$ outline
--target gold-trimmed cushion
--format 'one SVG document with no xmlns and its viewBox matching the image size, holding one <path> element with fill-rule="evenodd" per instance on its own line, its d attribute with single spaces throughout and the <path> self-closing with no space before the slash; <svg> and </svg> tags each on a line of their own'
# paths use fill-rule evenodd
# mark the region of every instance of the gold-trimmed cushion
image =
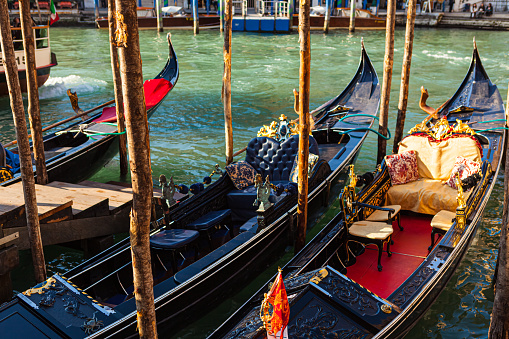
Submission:
<svg viewBox="0 0 509 339">
<path fill-rule="evenodd" d="M 365 238 L 377 240 L 381 240 L 385 239 L 393 233 L 393 229 L 392 226 L 386 223 L 363 220 L 364 221 L 359 221 L 352 224 L 349 229 L 349 233 L 352 235 Z"/>
<path fill-rule="evenodd" d="M 431 222 L 431 227 L 440 229 L 445 231 L 449 230 L 453 223 L 453 219 L 456 217 L 456 213 L 449 211 L 445 210 L 441 210 L 443 211 L 438 212 L 433 218 Z"/>
<path fill-rule="evenodd" d="M 390 214 L 386 211 L 379 210 L 375 210 L 368 218 L 367 216 L 366 220 L 371 221 L 387 221 L 388 219 L 388 214 Z M 384 208 L 389 208 L 394 209 L 395 213 L 391 213 L 391 218 L 393 218 L 398 214 L 401 209 L 401 205 L 390 205 L 386 206 L 381 206 Z"/>
<path fill-rule="evenodd" d="M 246 161 L 239 161 L 229 165 L 225 167 L 226 172 L 227 172 L 236 188 L 240 190 L 254 184 L 256 174 L 257 174 L 256 170 Z"/>
<path fill-rule="evenodd" d="M 440 180 L 424 179 L 423 179 L 400 185 L 391 186 L 387 193 L 386 200 L 386 205 L 400 205 L 402 210 L 407 210 L 430 215 L 434 215 L 442 210 L 446 210 L 455 212 L 457 205 L 456 197 L 458 191 L 444 184 Z M 466 200 L 472 191 L 464 193 Z"/>
<path fill-rule="evenodd" d="M 472 161 L 461 156 L 457 156 L 454 165 L 449 178 L 446 182 L 447 185 L 454 189 L 457 189 L 456 183 L 455 179 L 457 174 L 459 174 L 459 180 L 463 180 L 474 174 L 479 172 L 481 165 L 480 163 Z"/>
<path fill-rule="evenodd" d="M 417 163 L 419 175 L 422 178 L 441 180 L 447 180 L 449 177 L 453 168 L 456 157 L 461 156 L 472 161 L 481 163 L 481 153 L 477 144 L 470 136 L 465 135 L 461 135 L 457 137 L 452 137 L 446 140 L 439 142 L 431 142 L 426 136 L 418 135 L 411 135 L 404 138 L 400 143 L 398 153 L 410 150 L 417 150 Z"/>
<path fill-rule="evenodd" d="M 414 181 L 419 179 L 419 175 L 417 163 L 417 152 L 414 150 L 410 150 L 408 151 L 402 152 L 399 154 L 389 155 L 385 157 L 386 164 L 388 168 L 389 174 L 391 178 L 391 184 L 394 185 L 404 184 L 408 182 Z"/>
<path fill-rule="evenodd" d="M 312 153 L 309 153 L 308 160 L 308 178 L 310 178 L 313 173 L 314 166 L 315 166 L 319 159 L 319 156 Z M 290 173 L 290 181 L 295 182 L 293 183 L 298 183 L 298 154 L 295 158 L 293 166 Z"/>
</svg>

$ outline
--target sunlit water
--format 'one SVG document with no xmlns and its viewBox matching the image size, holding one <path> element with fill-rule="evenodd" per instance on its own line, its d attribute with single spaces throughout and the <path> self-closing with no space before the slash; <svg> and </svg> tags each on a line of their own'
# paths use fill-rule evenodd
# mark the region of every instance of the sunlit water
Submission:
<svg viewBox="0 0 509 339">
<path fill-rule="evenodd" d="M 224 134 L 223 111 L 220 94 L 223 68 L 222 53 L 223 38 L 218 31 L 203 31 L 196 37 L 189 32 L 175 31 L 172 38 L 180 63 L 180 79 L 174 90 L 150 120 L 151 154 L 154 179 L 161 173 L 174 176 L 176 182 L 189 184 L 198 181 L 210 173 L 215 163 L 224 164 Z M 235 150 L 240 149 L 255 135 L 261 124 L 267 124 L 283 113 L 294 119 L 292 89 L 298 87 L 299 52 L 298 35 L 271 35 L 235 33 L 233 37 L 232 78 L 232 106 Z M 493 300 L 492 278 L 498 245 L 503 199 L 503 177 L 499 176 L 477 236 L 455 275 L 437 301 L 407 337 L 412 338 L 451 338 L 486 337 Z M 475 35 L 485 67 L 493 82 L 500 86 L 502 97 L 506 98 L 509 73 L 508 53 L 509 37 L 506 33 L 468 30 L 417 29 L 415 37 L 406 130 L 426 117 L 418 107 L 420 85 L 425 85 L 430 94 L 429 105 L 437 107 L 455 92 L 467 71 L 472 53 L 472 39 Z M 76 28 L 51 29 L 51 44 L 60 64 L 53 69 L 46 85 L 40 89 L 42 118 L 44 126 L 73 114 L 66 93 L 68 87 L 78 92 L 80 106 L 85 110 L 113 98 L 107 31 Z M 364 38 L 367 50 L 380 77 L 382 73 L 385 35 L 383 31 L 361 31 L 351 36 L 344 31 L 335 31 L 327 36 L 320 33 L 312 33 L 311 86 L 310 101 L 313 108 L 339 93 L 354 75 L 360 56 L 360 37 Z M 275 269 L 268 271 L 232 300 L 228 300 L 207 316 L 174 336 L 186 338 L 202 338 L 213 329 L 274 273 Z M 150 31 L 140 31 L 144 78 L 151 78 L 159 72 L 167 57 L 166 35 Z M 82 253 L 51 245 L 45 251 L 49 273 L 65 271 L 83 260 Z M 393 131 L 395 125 L 404 42 L 404 30 L 396 30 L 395 56 L 389 127 Z M 21 265 L 13 275 L 16 290 L 23 290 L 33 284 L 30 253 L 21 252 Z M 0 98 L 0 141 L 7 142 L 15 138 L 8 98 Z M 370 135 L 364 144 L 356 166 L 358 172 L 371 170 L 375 164 L 376 138 Z M 123 180 L 118 173 L 118 157 L 91 179 L 98 181 Z M 328 219 L 338 211 L 335 205 L 323 219 Z M 277 264 L 282 265 L 292 254 L 288 254 Z"/>
</svg>

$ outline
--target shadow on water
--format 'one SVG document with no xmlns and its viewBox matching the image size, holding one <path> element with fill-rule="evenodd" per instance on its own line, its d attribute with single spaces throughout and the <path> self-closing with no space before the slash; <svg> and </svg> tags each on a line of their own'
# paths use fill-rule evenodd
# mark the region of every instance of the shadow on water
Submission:
<svg viewBox="0 0 509 339">
<path fill-rule="evenodd" d="M 223 109 L 220 96 L 223 67 L 222 53 L 223 39 L 218 31 L 204 31 L 195 37 L 191 32 L 174 31 L 171 36 L 180 62 L 180 79 L 174 90 L 150 120 L 151 157 L 154 180 L 162 173 L 174 176 L 175 182 L 189 184 L 200 181 L 210 173 L 215 163 L 224 164 L 224 136 Z M 269 35 L 234 33 L 232 45 L 232 104 L 235 150 L 240 149 L 254 136 L 262 124 L 268 124 L 283 114 L 294 120 L 292 89 L 298 87 L 299 54 L 298 35 Z M 456 274 L 431 309 L 409 334 L 408 338 L 438 338 L 483 337 L 487 335 L 493 292 L 490 284 L 497 250 L 502 211 L 503 185 L 500 177 L 487 208 L 476 238 Z M 426 117 L 418 108 L 420 85 L 425 85 L 431 94 L 427 104 L 436 108 L 453 94 L 469 67 L 472 49 L 472 39 L 475 34 L 484 65 L 493 82 L 499 85 L 502 97 L 506 98 L 509 70 L 507 50 L 499 47 L 509 45 L 509 36 L 503 32 L 445 29 L 416 29 L 406 130 Z M 65 90 L 69 87 L 78 92 L 81 108 L 88 109 L 111 99 L 113 91 L 106 30 L 75 28 L 51 28 L 51 45 L 58 58 L 58 66 L 53 68 L 47 84 L 40 89 L 43 126 L 73 115 Z M 347 84 L 355 72 L 359 61 L 360 37 L 364 38 L 367 50 L 380 77 L 382 76 L 385 32 L 381 31 L 361 31 L 353 35 L 339 30 L 328 35 L 312 32 L 310 108 L 314 108 L 339 93 Z M 289 252 L 234 298 L 224 302 L 202 319 L 177 334 L 170 334 L 175 338 L 202 338 L 223 321 L 283 265 L 291 258 L 293 250 Z M 144 79 L 148 79 L 159 72 L 167 56 L 166 35 L 146 30 L 140 32 Z M 404 44 L 404 29 L 397 29 L 395 36 L 395 57 L 388 128 L 394 131 Z M 58 246 L 48 246 L 45 251 L 49 272 L 62 272 L 84 260 L 81 252 Z M 24 250 L 20 267 L 13 273 L 15 289 L 22 290 L 33 285 L 30 253 Z M 374 167 L 377 138 L 369 135 L 356 162 L 356 171 L 362 173 Z M 8 98 L 0 98 L 0 142 L 7 142 L 15 138 Z M 115 158 L 90 180 L 103 182 L 122 180 L 118 172 L 118 157 Z M 328 212 L 322 223 L 337 212 L 337 205 Z"/>
</svg>

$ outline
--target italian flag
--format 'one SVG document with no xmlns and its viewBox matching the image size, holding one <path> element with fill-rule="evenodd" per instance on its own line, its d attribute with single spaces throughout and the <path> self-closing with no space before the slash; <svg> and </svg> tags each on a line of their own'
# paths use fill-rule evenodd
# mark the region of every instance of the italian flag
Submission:
<svg viewBox="0 0 509 339">
<path fill-rule="evenodd" d="M 51 0 L 50 3 L 50 12 L 51 10 L 50 19 L 50 25 L 51 25 L 60 19 L 59 18 L 59 17 L 53 0 Z"/>
</svg>

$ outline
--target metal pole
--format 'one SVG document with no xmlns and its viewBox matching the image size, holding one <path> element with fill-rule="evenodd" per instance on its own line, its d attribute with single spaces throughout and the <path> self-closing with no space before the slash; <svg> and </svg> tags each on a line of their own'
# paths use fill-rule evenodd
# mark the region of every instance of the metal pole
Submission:
<svg viewBox="0 0 509 339">
<path fill-rule="evenodd" d="M 95 19 L 97 20 L 99 17 L 99 0 L 94 0 L 95 12 Z"/>
<path fill-rule="evenodd" d="M 125 132 L 124 106 L 122 96 L 122 87 L 119 67 L 117 46 L 115 40 L 115 30 L 116 30 L 115 13 L 116 9 L 115 4 L 115 0 L 108 0 L 108 19 L 109 29 L 110 51 L 110 55 L 113 78 L 116 109 L 117 123 L 117 131 L 120 133 Z M 125 176 L 128 170 L 127 157 L 126 136 L 125 134 L 119 134 L 119 148 L 120 170 L 121 175 Z"/>
<path fill-rule="evenodd" d="M 117 17 L 117 25 L 122 33 L 118 35 L 117 45 L 118 47 L 123 97 L 125 109 L 127 138 L 133 193 L 133 203 L 130 220 L 130 236 L 134 289 L 137 313 L 137 325 L 140 338 L 157 338 L 156 318 L 153 289 L 153 279 L 151 265 L 150 242 L 150 226 L 152 206 L 153 186 L 151 171 L 150 148 L 148 124 L 143 85 L 142 65 L 139 42 L 136 0 L 116 0 L 115 4 L 117 11 L 122 17 Z"/>
<path fill-rule="evenodd" d="M 326 0 L 326 9 L 324 25 L 324 33 L 327 34 L 328 34 L 329 30 L 331 9 L 331 1 L 333 0 Z"/>
<path fill-rule="evenodd" d="M 198 0 L 192 0 L 193 21 L 194 35 L 199 34 L 199 24 L 198 5 Z"/>
<path fill-rule="evenodd" d="M 163 25 L 161 11 L 161 0 L 155 0 L 156 9 L 157 27 L 157 31 L 159 32 L 163 32 Z"/>
<path fill-rule="evenodd" d="M 356 0 L 350 0 L 350 16 L 349 31 L 350 33 L 354 33 L 355 31 L 355 4 Z"/>
<path fill-rule="evenodd" d="M 210 0 L 206 0 L 206 12 L 208 16 L 210 13 Z"/>
<path fill-rule="evenodd" d="M 299 141 L 298 164 L 298 198 L 297 221 L 297 234 L 295 244 L 295 254 L 304 247 L 307 226 L 308 198 L 308 167 L 309 145 L 309 130 L 310 126 L 309 121 L 310 117 L 309 112 L 310 71 L 311 50 L 310 41 L 310 1 L 301 0 L 299 7 L 299 30 L 300 52 L 299 85 Z"/>
<path fill-rule="evenodd" d="M 219 19 L 220 21 L 220 32 L 223 32 L 224 30 L 224 5 L 223 1 L 225 0 L 218 0 Z"/>
<path fill-rule="evenodd" d="M 32 19 L 30 13 L 30 4 L 29 0 L 21 0 L 20 13 L 21 25 L 25 57 L 26 75 L 26 82 L 28 98 L 28 108 L 30 128 L 32 132 L 33 149 L 36 167 L 37 181 L 38 184 L 46 184 L 48 180 L 45 161 L 43 137 L 42 132 L 42 125 L 40 115 L 39 97 L 38 90 L 35 50 L 35 45 L 34 34 L 32 24 Z"/>
<path fill-rule="evenodd" d="M 385 52 L 384 61 L 384 73 L 383 77 L 381 98 L 379 128 L 379 133 L 387 137 L 388 116 L 390 97 L 390 93 L 392 77 L 393 62 L 394 42 L 395 13 L 396 11 L 396 0 L 388 0 L 387 11 Z M 378 139 L 378 145 L 377 164 L 380 164 L 386 155 L 386 147 L 387 141 L 383 138 L 379 136 Z"/>
<path fill-rule="evenodd" d="M 10 102 L 18 143 L 18 151 L 20 158 L 21 175 L 25 202 L 25 210 L 27 221 L 27 225 L 36 282 L 43 282 L 46 278 L 46 272 L 43 248 L 42 244 L 36 197 L 35 182 L 32 167 L 31 153 L 30 149 L 20 84 L 19 83 L 18 72 L 12 38 L 7 1 L 0 1 L 0 26 L 2 57 L 4 65 L 7 84 L 9 90 Z"/>
<path fill-rule="evenodd" d="M 408 98 L 410 74 L 412 56 L 414 33 L 414 28 L 416 13 L 416 0 L 409 0 L 409 5 L 407 11 L 407 16 L 405 40 L 405 49 L 402 69 L 400 93 L 398 107 L 398 115 L 396 123 L 396 127 L 393 145 L 393 153 L 398 153 L 399 143 L 402 139 L 406 114 Z"/>
<path fill-rule="evenodd" d="M 232 124 L 231 101 L 231 59 L 232 55 L 231 50 L 232 40 L 232 0 L 225 0 L 225 24 L 224 47 L 223 53 L 224 59 L 224 64 L 223 87 L 222 97 L 224 105 L 225 133 L 225 143 L 226 147 L 225 151 L 226 159 L 226 165 L 230 164 L 233 160 L 233 131 Z"/>
</svg>

